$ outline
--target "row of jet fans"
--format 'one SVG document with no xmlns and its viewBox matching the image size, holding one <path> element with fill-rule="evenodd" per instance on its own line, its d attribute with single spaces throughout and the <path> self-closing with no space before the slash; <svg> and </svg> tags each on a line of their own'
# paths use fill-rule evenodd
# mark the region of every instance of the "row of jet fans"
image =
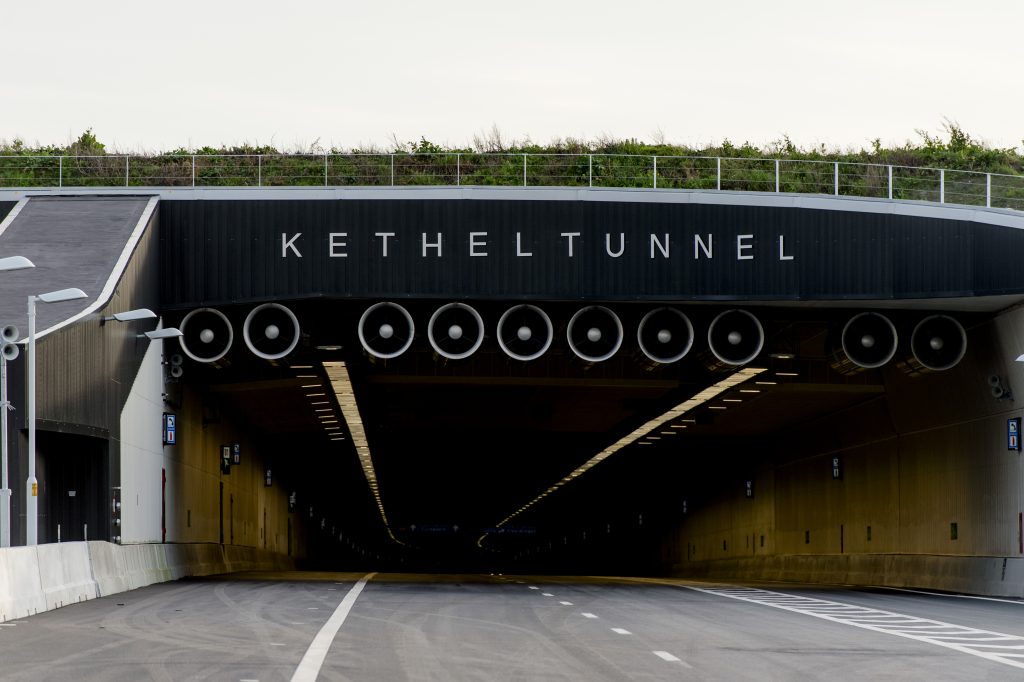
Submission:
<svg viewBox="0 0 1024 682">
<path fill-rule="evenodd" d="M 899 343 L 896 327 L 884 314 L 864 311 L 848 319 L 841 332 L 841 349 L 836 348 L 834 368 L 847 373 L 880 367 L 895 357 Z M 959 322 L 947 315 L 932 315 L 918 321 L 911 334 L 908 362 L 914 369 L 938 371 L 955 367 L 966 351 L 966 334 Z M 760 355 L 766 338 L 762 324 L 755 315 L 743 309 L 730 309 L 715 315 L 707 330 L 707 347 L 720 364 L 740 367 Z M 469 304 L 454 302 L 439 306 L 427 322 L 427 339 L 438 355 L 453 360 L 466 359 L 479 349 L 485 338 L 485 325 L 479 313 Z M 662 365 L 677 362 L 691 351 L 695 338 L 694 327 L 687 315 L 674 307 L 658 307 L 645 314 L 636 328 L 638 347 L 649 360 Z M 624 327 L 618 315 L 606 306 L 592 305 L 579 309 L 566 324 L 566 340 L 572 352 L 586 362 L 602 362 L 616 355 L 624 341 Z M 500 348 L 512 359 L 526 362 L 542 357 L 554 342 L 554 327 L 549 316 L 537 305 L 521 304 L 507 309 L 499 318 L 495 334 Z M 411 347 L 417 329 L 412 316 L 403 306 L 393 302 L 379 302 L 367 308 L 358 321 L 358 337 L 366 353 L 386 360 L 400 356 Z M 293 311 L 278 303 L 266 303 L 251 309 L 242 326 L 243 342 L 255 356 L 269 360 L 281 359 L 293 351 L 300 340 L 300 325 Z M 226 355 L 234 342 L 234 331 L 228 317 L 214 308 L 199 308 L 188 313 L 179 326 L 184 335 L 179 339 L 184 353 L 200 363 L 215 363 Z"/>
</svg>

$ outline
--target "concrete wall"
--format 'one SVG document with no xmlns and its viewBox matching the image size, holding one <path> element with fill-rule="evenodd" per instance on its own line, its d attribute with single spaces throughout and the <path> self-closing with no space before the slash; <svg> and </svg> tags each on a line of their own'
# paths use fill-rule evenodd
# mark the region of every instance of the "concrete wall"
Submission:
<svg viewBox="0 0 1024 682">
<path fill-rule="evenodd" d="M 0 549 L 0 623 L 71 604 L 180 578 L 250 570 L 288 570 L 294 568 L 294 561 L 279 554 L 254 549 L 205 544 L 172 545 L 156 544 L 122 546 L 110 543 L 92 541 Z"/>
<path fill-rule="evenodd" d="M 687 576 L 825 581 L 924 587 L 991 594 L 1024 596 L 1024 560 L 1021 513 L 1024 508 L 1024 467 L 1021 453 L 1007 451 L 1006 419 L 1024 415 L 1024 365 L 1013 360 L 1024 351 L 1024 309 L 1007 312 L 968 331 L 969 351 L 957 368 L 943 372 L 911 378 L 894 365 L 885 368 L 885 394 L 816 423 L 804 424 L 767 439 L 756 467 L 754 499 L 745 499 L 741 485 L 727 475 L 708 483 L 713 492 L 691 507 L 673 536 L 666 542 L 675 574 Z M 1007 386 L 1020 392 L 1017 400 L 997 400 L 991 395 L 988 376 L 999 375 Z M 843 479 L 832 480 L 832 455 L 842 457 Z"/>
</svg>

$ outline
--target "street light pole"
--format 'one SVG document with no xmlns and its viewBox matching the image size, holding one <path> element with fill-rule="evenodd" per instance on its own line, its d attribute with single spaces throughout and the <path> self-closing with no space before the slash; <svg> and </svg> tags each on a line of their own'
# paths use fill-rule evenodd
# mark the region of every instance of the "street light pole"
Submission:
<svg viewBox="0 0 1024 682">
<path fill-rule="evenodd" d="M 8 449 L 8 411 L 11 407 L 7 393 L 7 364 L 8 350 L 4 343 L 0 343 L 0 547 L 11 547 L 11 490 L 9 484 Z M 13 271 L 34 268 L 34 262 L 23 256 L 0 257 L 0 271 Z M 12 334 L 11 343 L 17 340 L 16 326 L 4 327 L 3 341 L 7 341 L 8 331 Z M 17 357 L 16 347 L 12 347 L 16 350 L 10 357 Z"/>
<path fill-rule="evenodd" d="M 38 545 L 38 482 L 36 476 L 36 394 L 35 349 L 36 302 L 53 303 L 85 298 L 86 294 L 76 287 L 28 297 L 28 319 L 29 331 L 26 357 L 28 417 L 28 475 L 26 489 L 26 546 Z"/>
</svg>

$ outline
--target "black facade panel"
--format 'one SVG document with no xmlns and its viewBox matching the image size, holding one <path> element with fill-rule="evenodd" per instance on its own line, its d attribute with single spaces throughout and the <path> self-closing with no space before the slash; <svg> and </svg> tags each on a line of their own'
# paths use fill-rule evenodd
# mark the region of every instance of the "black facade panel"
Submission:
<svg viewBox="0 0 1024 682">
<path fill-rule="evenodd" d="M 161 201 L 161 252 L 164 307 L 193 307 L 206 304 L 310 297 L 600 300 L 865 300 L 983 295 L 1024 291 L 1024 275 L 1010 266 L 1024 254 L 1024 233 L 1013 229 L 972 222 L 878 213 L 771 207 L 639 202 L 431 199 L 287 200 Z"/>
</svg>

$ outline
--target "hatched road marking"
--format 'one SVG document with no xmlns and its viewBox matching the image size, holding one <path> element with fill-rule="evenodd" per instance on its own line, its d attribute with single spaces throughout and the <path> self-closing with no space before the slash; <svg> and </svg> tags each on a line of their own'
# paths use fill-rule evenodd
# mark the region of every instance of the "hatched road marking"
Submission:
<svg viewBox="0 0 1024 682">
<path fill-rule="evenodd" d="M 951 649 L 1024 670 L 1024 637 L 968 627 L 871 608 L 753 588 L 703 588 L 684 586 L 691 590 L 781 609 L 874 631 L 906 638 Z"/>
</svg>

